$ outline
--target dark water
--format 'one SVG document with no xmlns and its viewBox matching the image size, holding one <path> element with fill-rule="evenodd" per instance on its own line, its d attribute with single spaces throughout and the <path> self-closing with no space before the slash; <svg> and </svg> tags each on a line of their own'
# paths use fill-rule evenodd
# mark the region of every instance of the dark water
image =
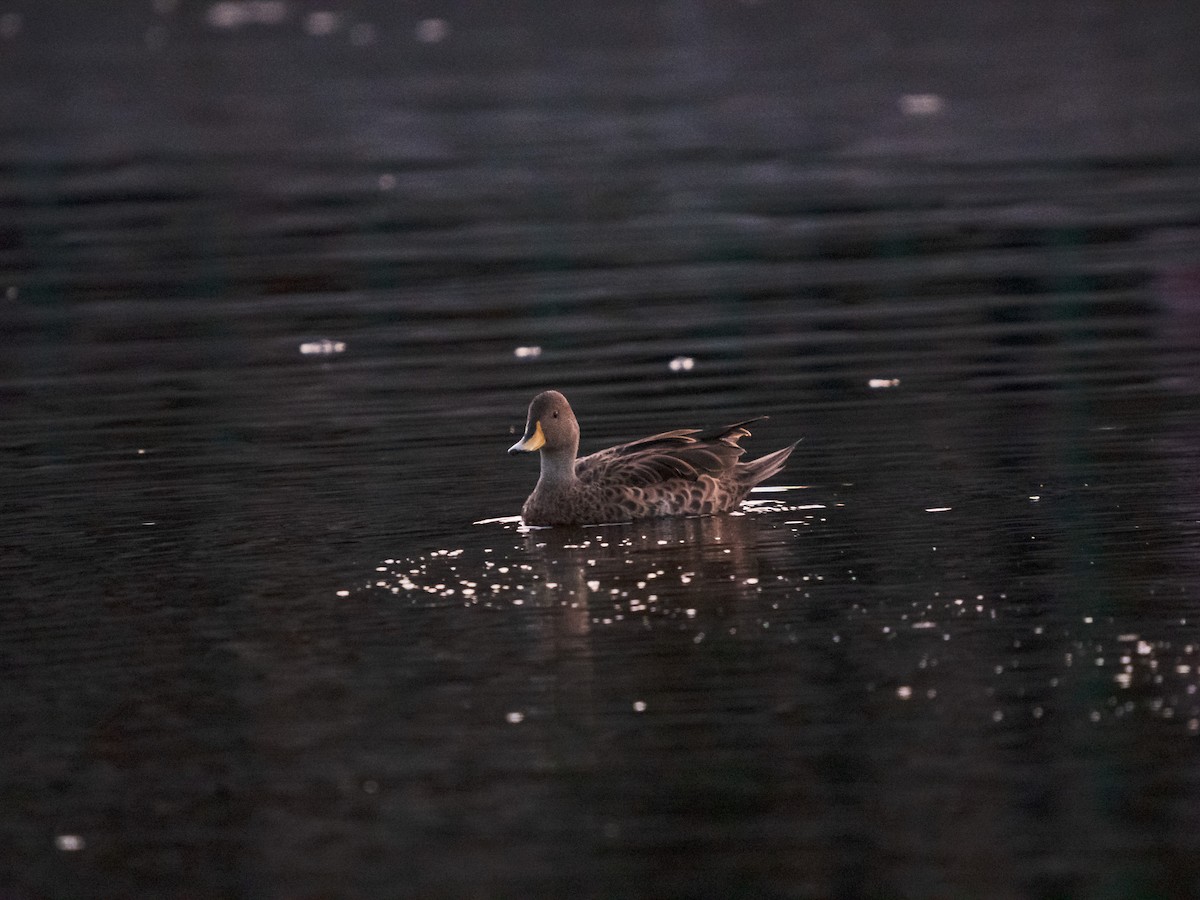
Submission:
<svg viewBox="0 0 1200 900">
<path fill-rule="evenodd" d="M 1190 7 L 1031 6 L 1022 14 L 922 7 L 661 4 L 547 12 L 538 6 L 397 11 L 391 4 L 159 3 L 97 13 L 39 2 L 0 8 L 0 667 L 0 893 L 7 897 L 1182 897 L 1200 894 L 1200 82 Z M 536 390 L 565 390 L 582 418 L 585 451 L 658 430 L 770 414 L 748 443 L 755 454 L 804 438 L 787 471 L 737 516 L 525 533 L 510 521 L 536 477 L 533 462 L 504 456 Z"/>
</svg>

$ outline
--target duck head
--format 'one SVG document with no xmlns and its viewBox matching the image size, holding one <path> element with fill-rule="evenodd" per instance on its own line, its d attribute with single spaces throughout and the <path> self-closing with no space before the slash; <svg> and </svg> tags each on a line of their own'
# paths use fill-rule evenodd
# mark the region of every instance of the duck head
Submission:
<svg viewBox="0 0 1200 900">
<path fill-rule="evenodd" d="M 556 391 L 546 391 L 537 395 L 530 404 L 524 436 L 507 451 L 511 455 L 542 450 L 544 457 L 564 458 L 573 461 L 577 453 L 579 440 L 579 427 L 573 411 L 564 395 Z"/>
</svg>

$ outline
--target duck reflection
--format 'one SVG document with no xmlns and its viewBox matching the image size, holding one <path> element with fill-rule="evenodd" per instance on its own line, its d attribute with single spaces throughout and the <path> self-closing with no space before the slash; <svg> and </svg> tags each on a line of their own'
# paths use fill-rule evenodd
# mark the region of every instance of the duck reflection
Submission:
<svg viewBox="0 0 1200 900">
<path fill-rule="evenodd" d="M 759 536 L 764 526 L 751 515 L 725 515 L 719 516 L 647 520 L 643 522 L 598 528 L 560 529 L 528 532 L 524 547 L 536 578 L 529 593 L 530 602 L 542 608 L 561 608 L 555 624 L 570 634 L 583 635 L 600 626 L 640 620 L 648 626 L 657 619 L 702 620 L 730 615 L 752 602 L 760 590 Z"/>
</svg>

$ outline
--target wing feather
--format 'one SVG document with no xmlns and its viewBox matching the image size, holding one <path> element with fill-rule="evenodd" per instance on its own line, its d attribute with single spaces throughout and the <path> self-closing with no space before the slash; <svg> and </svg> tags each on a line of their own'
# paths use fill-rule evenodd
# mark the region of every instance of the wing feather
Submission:
<svg viewBox="0 0 1200 900">
<path fill-rule="evenodd" d="M 579 459 L 576 463 L 576 474 L 583 481 L 602 481 L 615 480 L 625 485 L 643 487 L 674 479 L 693 481 L 704 475 L 717 477 L 731 469 L 746 451 L 738 445 L 739 439 L 750 434 L 746 426 L 760 419 L 754 419 L 705 432 L 698 429 L 681 429 L 654 435 L 604 450 Z"/>
</svg>

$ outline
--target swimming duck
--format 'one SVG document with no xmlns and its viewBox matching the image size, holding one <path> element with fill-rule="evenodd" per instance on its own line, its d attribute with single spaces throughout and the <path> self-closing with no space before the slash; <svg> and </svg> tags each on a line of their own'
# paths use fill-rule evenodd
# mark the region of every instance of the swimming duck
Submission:
<svg viewBox="0 0 1200 900">
<path fill-rule="evenodd" d="M 750 434 L 746 427 L 762 417 L 705 432 L 698 429 L 680 429 L 658 434 L 577 458 L 579 435 L 578 422 L 565 396 L 554 390 L 538 394 L 530 404 L 524 436 L 508 450 L 510 455 L 540 451 L 540 478 L 521 510 L 525 525 L 576 525 L 623 522 L 641 518 L 716 514 L 736 508 L 753 487 L 781 470 L 796 443 L 747 463 L 738 462 L 745 451 L 737 442 Z"/>
</svg>

